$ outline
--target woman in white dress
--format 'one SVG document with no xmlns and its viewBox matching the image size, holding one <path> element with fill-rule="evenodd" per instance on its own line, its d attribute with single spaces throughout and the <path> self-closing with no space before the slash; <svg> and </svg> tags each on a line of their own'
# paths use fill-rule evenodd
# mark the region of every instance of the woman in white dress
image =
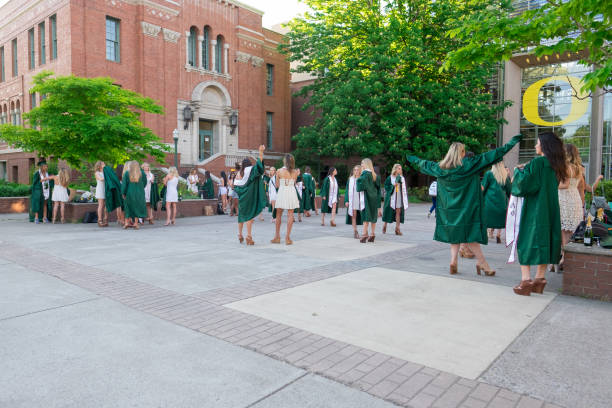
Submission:
<svg viewBox="0 0 612 408">
<path fill-rule="evenodd" d="M 190 192 L 196 195 L 198 194 L 198 189 L 199 177 L 195 168 L 192 168 L 187 179 L 188 189 Z"/>
<path fill-rule="evenodd" d="M 582 205 L 582 200 L 578 188 L 579 183 L 583 178 L 583 169 L 581 159 L 578 150 L 574 144 L 565 144 L 567 168 L 569 176 L 567 180 L 560 182 L 558 189 L 561 222 L 562 238 L 562 248 L 569 243 L 571 236 L 578 226 L 584 220 L 584 213 Z M 564 258 L 562 250 L 562 258 L 559 266 L 562 270 Z"/>
<path fill-rule="evenodd" d="M 150 225 L 153 225 L 154 223 L 153 211 L 151 203 L 151 191 L 155 178 L 154 174 L 151 172 L 149 163 L 143 163 L 142 168 L 145 174 L 147 182 L 145 188 L 145 200 L 147 208 L 147 214 L 148 218 L 147 219 Z"/>
<path fill-rule="evenodd" d="M 364 192 L 358 192 L 357 189 L 356 183 L 361 174 L 361 165 L 356 165 L 353 169 L 353 175 L 348 179 L 345 195 L 345 207 L 347 208 L 346 223 L 352 225 L 355 239 L 360 239 L 360 237 L 357 229 L 357 225 L 362 225 L 360 213 L 365 207 Z"/>
<path fill-rule="evenodd" d="M 175 224 L 176 215 L 177 211 L 178 193 L 179 174 L 176 167 L 170 167 L 169 171 L 163 181 L 166 188 L 166 194 L 165 198 L 166 204 L 167 220 L 164 225 L 167 226 L 171 224 Z"/>
<path fill-rule="evenodd" d="M 50 176 L 49 179 L 53 179 L 55 183 L 55 186 L 52 193 L 53 209 L 52 223 L 55 224 L 57 216 L 58 206 L 60 210 L 61 222 L 63 224 L 65 223 L 65 219 L 64 215 L 65 211 L 65 203 L 69 201 L 68 186 L 70 181 L 70 177 L 69 172 L 65 169 L 61 169 L 58 175 Z"/>
<path fill-rule="evenodd" d="M 98 202 L 98 207 L 97 211 L 98 219 L 98 223 L 99 227 L 108 227 L 108 216 L 105 205 L 105 180 L 103 170 L 106 164 L 102 161 L 97 161 L 94 167 L 96 183 L 95 197 Z"/>
<path fill-rule="evenodd" d="M 285 166 L 276 172 L 278 187 L 275 204 L 276 214 L 276 221 L 275 236 L 271 243 L 276 244 L 280 244 L 280 230 L 282 222 L 282 216 L 283 210 L 287 210 L 287 230 L 285 240 L 286 245 L 290 245 L 293 243 L 290 237 L 293 223 L 293 213 L 295 209 L 299 209 L 300 205 L 295 185 L 298 172 L 295 168 L 295 162 L 294 157 L 290 154 L 286 154 L 283 160 Z"/>
<path fill-rule="evenodd" d="M 221 171 L 220 174 L 220 178 L 221 182 L 219 185 L 219 194 L 221 198 L 222 202 L 222 206 L 224 213 L 227 209 L 228 201 L 228 179 L 227 175 L 225 171 Z"/>
</svg>

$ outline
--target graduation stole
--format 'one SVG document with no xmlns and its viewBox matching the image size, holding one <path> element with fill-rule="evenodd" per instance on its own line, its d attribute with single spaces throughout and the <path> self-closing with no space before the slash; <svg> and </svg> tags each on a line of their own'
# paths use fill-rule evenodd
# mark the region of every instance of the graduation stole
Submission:
<svg viewBox="0 0 612 408">
<path fill-rule="evenodd" d="M 250 174 L 253 168 L 253 166 L 249 166 L 244 169 L 244 175 L 240 180 L 234 179 L 234 186 L 242 186 L 246 185 L 249 180 Z"/>
<path fill-rule="evenodd" d="M 328 206 L 331 208 L 335 202 L 336 204 L 337 202 L 338 188 L 337 180 L 334 178 L 328 176 L 329 178 L 329 189 L 328 202 Z"/>
<path fill-rule="evenodd" d="M 348 206 L 349 215 L 352 215 L 353 210 L 361 211 L 361 210 L 365 209 L 365 200 L 364 193 L 356 191 L 356 178 L 352 175 L 349 180 L 349 190 L 348 194 L 349 200 L 349 208 Z M 359 200 L 359 202 L 355 207 L 355 200 Z"/>
<path fill-rule="evenodd" d="M 43 195 L 46 201 L 47 199 L 48 201 L 50 194 L 50 187 L 49 182 L 48 180 L 43 182 L 42 183 L 43 178 L 48 177 L 48 174 L 46 173 L 43 175 L 41 171 L 39 169 L 39 173 L 42 185 L 43 191 Z"/>
<path fill-rule="evenodd" d="M 401 179 L 401 190 L 403 205 L 403 207 L 406 211 L 408 208 L 408 201 L 406 185 L 404 177 L 400 175 Z M 397 196 L 399 192 L 400 186 L 396 183 L 396 179 L 392 176 L 392 184 L 394 185 L 394 189 L 393 193 L 391 197 L 391 207 L 395 209 L 397 208 Z"/>
</svg>

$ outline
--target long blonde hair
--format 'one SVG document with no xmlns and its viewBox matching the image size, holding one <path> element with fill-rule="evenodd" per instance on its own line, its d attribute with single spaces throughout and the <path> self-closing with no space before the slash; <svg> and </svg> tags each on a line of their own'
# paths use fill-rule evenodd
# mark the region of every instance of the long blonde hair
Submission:
<svg viewBox="0 0 612 408">
<path fill-rule="evenodd" d="M 139 163 L 136 161 L 131 161 L 129 164 L 128 169 L 130 182 L 136 183 L 140 181 L 141 175 L 141 171 Z"/>
<path fill-rule="evenodd" d="M 354 177 L 359 177 L 355 175 L 355 174 L 360 172 L 361 170 L 361 166 L 359 165 L 355 165 L 353 168 L 353 170 L 351 176 Z"/>
<path fill-rule="evenodd" d="M 504 163 L 502 162 L 498 162 L 492 166 L 491 171 L 494 177 L 498 184 L 503 185 L 505 184 L 507 180 L 509 175 Z"/>
<path fill-rule="evenodd" d="M 102 171 L 103 169 L 102 167 L 103 161 L 98 161 L 95 163 L 94 170 L 97 171 Z"/>
<path fill-rule="evenodd" d="M 179 176 L 177 168 L 173 166 L 169 168 L 168 175 L 170 175 L 178 178 Z"/>
<path fill-rule="evenodd" d="M 61 169 L 58 174 L 59 182 L 60 185 L 64 187 L 68 187 L 70 180 L 70 175 L 67 169 Z"/>
<path fill-rule="evenodd" d="M 393 174 L 397 175 L 396 171 L 399 169 L 400 170 L 402 169 L 401 164 L 397 163 L 392 167 L 392 173 L 391 171 L 392 176 Z"/>
<path fill-rule="evenodd" d="M 373 164 L 371 160 L 372 159 L 366 158 L 362 160 L 361 165 L 362 169 L 365 169 L 370 171 L 372 175 L 374 181 L 376 181 L 376 178 L 377 176 L 375 172 L 374 173 Z"/>
<path fill-rule="evenodd" d="M 463 158 L 465 155 L 465 145 L 459 142 L 455 142 L 451 144 L 451 145 L 446 155 L 443 160 L 439 164 L 440 169 L 452 169 L 461 166 Z"/>
<path fill-rule="evenodd" d="M 577 148 L 574 144 L 565 144 L 566 161 L 568 169 L 571 169 L 571 172 L 575 179 L 581 175 L 583 167 L 581 158 L 579 152 Z"/>
</svg>

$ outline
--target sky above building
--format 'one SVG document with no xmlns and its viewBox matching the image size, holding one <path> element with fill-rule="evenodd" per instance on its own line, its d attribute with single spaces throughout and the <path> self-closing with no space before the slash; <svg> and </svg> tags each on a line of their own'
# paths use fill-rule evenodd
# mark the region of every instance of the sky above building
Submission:
<svg viewBox="0 0 612 408">
<path fill-rule="evenodd" d="M 269 28 L 277 24 L 287 22 L 298 14 L 303 12 L 306 10 L 306 6 L 298 0 L 238 0 L 241 2 L 256 8 L 264 12 L 263 23 L 264 26 Z M 9 1 L 7 0 L 0 0 L 0 7 Z"/>
</svg>

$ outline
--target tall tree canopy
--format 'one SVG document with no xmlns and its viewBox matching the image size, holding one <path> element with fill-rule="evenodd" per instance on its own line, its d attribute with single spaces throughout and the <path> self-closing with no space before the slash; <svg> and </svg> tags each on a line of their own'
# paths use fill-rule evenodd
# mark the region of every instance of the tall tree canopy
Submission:
<svg viewBox="0 0 612 408">
<path fill-rule="evenodd" d="M 316 155 L 346 157 L 353 155 L 383 157 L 387 166 L 402 160 L 409 151 L 431 159 L 439 159 L 446 151 L 451 141 L 465 142 L 469 149 L 480 151 L 488 143 L 495 141 L 496 130 L 501 122 L 497 114 L 504 107 L 492 105 L 486 84 L 492 73 L 492 65 L 485 65 L 459 72 L 452 70 L 440 72 L 439 68 L 447 53 L 464 45 L 458 40 L 449 40 L 444 33 L 457 26 L 460 17 L 485 6 L 468 4 L 461 0 L 358 0 L 304 0 L 313 11 L 289 23 L 288 43 L 282 46 L 292 61 L 299 61 L 298 72 L 309 72 L 317 77 L 313 84 L 303 88 L 299 94 L 308 98 L 305 109 L 313 108 L 315 113 L 314 125 L 300 129 L 296 137 L 297 153 L 304 156 Z"/>
<path fill-rule="evenodd" d="M 159 161 L 163 161 L 166 148 L 152 131 L 141 123 L 141 112 L 163 114 L 163 108 L 150 99 L 113 84 L 112 78 L 83 78 L 74 76 L 52 77 L 53 73 L 46 71 L 34 76 L 34 85 L 30 92 L 46 96 L 39 106 L 24 114 L 24 126 L 0 125 L 0 138 L 11 145 L 26 151 L 36 152 L 42 156 L 50 156 L 67 161 L 72 167 L 80 167 L 83 162 L 93 162 L 99 159 L 109 163 L 122 163 L 129 159 L 139 160 L 151 156 Z"/>
<path fill-rule="evenodd" d="M 482 8 L 477 12 L 459 18 L 460 24 L 448 33 L 449 38 L 466 42 L 463 46 L 450 52 L 444 64 L 444 68 L 468 68 L 488 62 L 507 60 L 515 53 L 531 47 L 535 56 L 577 54 L 581 55 L 581 63 L 595 66 L 595 70 L 584 77 L 582 91 L 594 91 L 598 88 L 610 88 L 612 84 L 612 0 L 544 0 L 534 3 L 530 9 L 523 10 L 525 2 L 516 3 L 510 0 L 502 0 L 490 7 Z M 469 0 L 474 3 L 488 3 L 488 0 Z"/>
</svg>

